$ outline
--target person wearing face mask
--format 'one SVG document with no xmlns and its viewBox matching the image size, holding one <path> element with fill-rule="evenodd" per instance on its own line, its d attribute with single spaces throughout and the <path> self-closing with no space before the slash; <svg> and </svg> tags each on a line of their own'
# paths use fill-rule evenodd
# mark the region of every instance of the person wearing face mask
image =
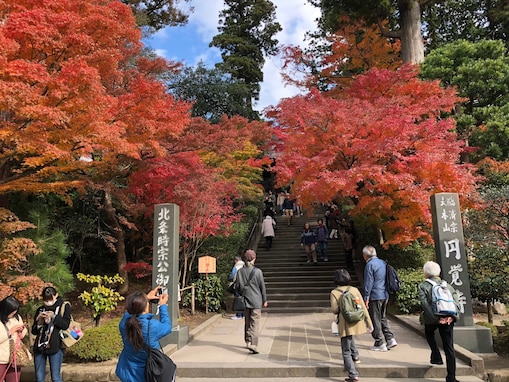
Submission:
<svg viewBox="0 0 509 382">
<path fill-rule="evenodd" d="M 46 365 L 48 358 L 49 360 L 51 379 L 52 382 L 62 382 L 61 371 L 61 367 L 63 359 L 63 352 L 61 348 L 61 343 L 60 330 L 69 328 L 71 317 L 71 308 L 69 303 L 64 306 L 64 301 L 58 294 L 54 287 L 44 287 L 42 294 L 43 305 L 37 308 L 33 325 L 31 331 L 36 337 L 33 350 L 34 356 L 35 377 L 36 382 L 44 382 L 46 375 Z"/>
</svg>

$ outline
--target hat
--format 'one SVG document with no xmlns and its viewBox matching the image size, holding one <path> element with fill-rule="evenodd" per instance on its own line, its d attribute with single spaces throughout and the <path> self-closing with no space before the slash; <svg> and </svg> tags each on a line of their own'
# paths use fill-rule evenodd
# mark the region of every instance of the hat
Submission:
<svg viewBox="0 0 509 382">
<path fill-rule="evenodd" d="M 250 262 L 256 259 L 256 254 L 254 250 L 247 250 L 244 255 L 245 260 L 249 262 Z"/>
</svg>

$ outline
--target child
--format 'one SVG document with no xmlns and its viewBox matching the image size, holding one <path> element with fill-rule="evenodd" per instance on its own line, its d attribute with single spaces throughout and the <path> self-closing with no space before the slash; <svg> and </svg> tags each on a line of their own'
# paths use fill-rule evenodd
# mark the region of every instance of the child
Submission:
<svg viewBox="0 0 509 382">
<path fill-rule="evenodd" d="M 338 288 L 331 291 L 330 297 L 332 313 L 339 315 L 339 335 L 341 339 L 342 354 L 345 369 L 348 373 L 348 378 L 345 379 L 345 382 L 355 382 L 359 380 L 359 375 L 355 367 L 355 363 L 360 363 L 359 355 L 353 335 L 361 334 L 372 331 L 373 325 L 366 307 L 363 302 L 363 298 L 360 292 L 357 288 L 350 286 L 351 282 L 351 277 L 349 273 L 346 269 L 339 269 L 335 271 L 334 281 Z M 365 319 L 354 323 L 346 321 L 340 312 L 340 305 L 343 294 L 349 288 L 349 293 L 352 293 L 357 298 L 364 311 Z"/>
</svg>

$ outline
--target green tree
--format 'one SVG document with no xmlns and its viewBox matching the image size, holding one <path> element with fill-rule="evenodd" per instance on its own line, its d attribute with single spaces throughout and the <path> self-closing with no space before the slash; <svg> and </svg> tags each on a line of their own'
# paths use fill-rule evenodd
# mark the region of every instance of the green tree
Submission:
<svg viewBox="0 0 509 382">
<path fill-rule="evenodd" d="M 383 36 L 401 40 L 401 49 L 402 59 L 404 63 L 420 63 L 424 58 L 424 46 L 421 29 L 422 29 L 421 14 L 421 4 L 425 0 L 389 0 L 385 1 L 375 0 L 357 1 L 359 0 L 310 0 L 311 3 L 321 9 L 322 14 L 319 20 L 319 26 L 324 36 L 330 32 L 334 32 L 338 30 L 340 26 L 340 16 L 344 15 L 349 16 L 351 20 L 357 20 L 361 19 L 365 20 L 367 24 L 377 24 Z M 383 20 L 389 20 L 389 24 L 387 28 L 383 25 Z"/>
<path fill-rule="evenodd" d="M 423 18 L 426 22 L 426 26 L 424 30 L 424 36 L 426 40 L 426 47 L 428 51 L 450 42 L 457 40 L 462 39 L 474 42 L 484 39 L 489 39 L 500 38 L 496 31 L 500 29 L 500 26 L 494 17 L 491 17 L 491 11 L 493 7 L 499 0 L 450 0 L 442 2 L 428 2 L 423 8 Z"/>
<path fill-rule="evenodd" d="M 216 47 L 220 49 L 223 62 L 215 65 L 225 72 L 230 73 L 233 79 L 243 82 L 248 87 L 250 94 L 242 100 L 246 108 L 252 109 L 253 100 L 259 99 L 260 84 L 263 80 L 263 66 L 265 62 L 265 56 L 275 54 L 278 42 L 274 37 L 282 28 L 275 18 L 275 7 L 271 1 L 267 0 L 225 0 L 226 8 L 220 12 L 220 18 L 218 30 L 220 33 L 213 37 L 210 46 Z"/>
<path fill-rule="evenodd" d="M 494 301 L 509 302 L 509 185 L 499 187 L 486 187 L 481 193 L 485 203 L 482 209 L 469 211 L 466 217 L 465 236 L 469 258 L 469 275 L 471 283 L 472 296 L 488 304 L 488 322 L 493 323 L 492 308 Z"/>
<path fill-rule="evenodd" d="M 465 99 L 461 112 L 456 116 L 458 131 L 463 138 L 469 140 L 469 145 L 479 148 L 474 158 L 478 159 L 486 156 L 490 156 L 498 160 L 505 160 L 509 158 L 509 120 L 508 115 L 509 93 L 509 58 L 505 44 L 500 40 L 483 40 L 474 43 L 464 40 L 458 40 L 431 51 L 422 64 L 420 74 L 422 78 L 431 79 L 439 79 L 444 86 L 453 86 L 457 88 L 459 95 Z"/>
<path fill-rule="evenodd" d="M 247 85 L 242 81 L 235 79 L 228 73 L 219 68 L 206 68 L 204 63 L 200 62 L 196 67 L 185 67 L 182 71 L 171 76 L 168 82 L 168 88 L 173 95 L 178 99 L 192 102 L 192 116 L 208 119 L 212 123 L 218 123 L 224 115 L 231 117 L 235 115 L 241 116 L 251 120 L 259 119 L 258 113 L 241 101 L 247 99 L 252 95 Z"/>
<path fill-rule="evenodd" d="M 138 25 L 142 27 L 146 27 L 150 28 L 150 31 L 157 31 L 167 26 L 175 26 L 187 24 L 188 19 L 188 14 L 179 8 L 178 4 L 182 2 L 188 2 L 191 0 L 122 0 L 123 3 L 129 5 L 133 11 Z M 191 12 L 192 8 L 188 10 Z"/>
<path fill-rule="evenodd" d="M 36 243 L 41 252 L 36 256 L 30 257 L 30 263 L 31 273 L 37 276 L 46 283 L 50 283 L 55 286 L 60 293 L 64 294 L 74 289 L 74 279 L 67 263 L 67 259 L 70 255 L 70 251 L 66 243 L 67 236 L 60 230 L 53 230 L 50 226 L 50 221 L 46 213 L 39 210 L 35 210 L 30 213 L 30 220 L 36 228 L 31 230 L 28 236 Z"/>
</svg>

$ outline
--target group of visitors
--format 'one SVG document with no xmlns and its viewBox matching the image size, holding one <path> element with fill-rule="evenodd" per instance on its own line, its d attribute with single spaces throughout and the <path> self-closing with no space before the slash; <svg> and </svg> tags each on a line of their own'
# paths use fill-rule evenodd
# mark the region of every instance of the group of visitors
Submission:
<svg viewBox="0 0 509 382">
<path fill-rule="evenodd" d="M 115 372 L 122 382 L 143 381 L 147 356 L 146 345 L 160 350 L 159 340 L 170 333 L 172 328 L 167 305 L 168 295 L 160 292 L 159 287 L 146 294 L 142 292 L 134 292 L 126 298 L 126 311 L 119 325 L 120 331 L 124 345 Z M 36 382 L 44 382 L 46 378 L 46 366 L 48 362 L 52 382 L 62 382 L 61 369 L 63 357 L 61 330 L 65 330 L 69 327 L 71 320 L 71 305 L 65 302 L 54 287 L 48 286 L 43 289 L 41 296 L 43 304 L 36 309 L 34 316 L 34 321 L 31 327 L 31 333 L 34 337 L 34 344 L 32 348 Z M 12 362 L 10 352 L 10 341 L 16 342 L 23 339 L 28 333 L 27 325 L 23 321 L 19 313 L 20 303 L 14 296 L 10 295 L 0 301 L 0 319 L 3 325 L 0 331 L 0 381 L 15 382 L 20 380 L 21 368 Z M 153 316 L 150 312 L 150 301 L 158 302 L 159 320 L 152 320 Z M 147 342 L 150 335 L 150 343 Z"/>
<path fill-rule="evenodd" d="M 35 338 L 33 349 L 33 354 L 36 382 L 44 382 L 46 377 L 46 365 L 49 360 L 51 379 L 54 382 L 62 382 L 61 367 L 63 359 L 60 331 L 69 328 L 71 317 L 71 309 L 70 304 L 64 304 L 64 300 L 60 297 L 54 287 L 49 286 L 44 288 L 41 295 L 43 303 L 35 312 L 31 333 Z M 3 329 L 0 329 L 0 372 L 2 376 L 0 381 L 12 382 L 20 380 L 21 369 L 12 361 L 10 354 L 10 340 L 19 343 L 28 333 L 27 325 L 23 321 L 19 313 L 20 303 L 14 296 L 10 295 L 0 301 L 0 318 L 3 324 Z"/>
<path fill-rule="evenodd" d="M 360 362 L 360 356 L 354 336 L 369 332 L 375 341 L 369 350 L 377 352 L 385 352 L 397 346 L 398 344 L 387 319 L 387 306 L 389 299 L 388 287 L 386 283 L 386 263 L 377 256 L 376 248 L 368 245 L 363 248 L 362 253 L 365 264 L 362 292 L 352 285 L 350 273 L 345 269 L 335 270 L 334 281 L 337 286 L 330 294 L 331 311 L 339 317 L 338 330 L 341 341 L 342 356 L 345 369 L 348 375 L 344 382 L 355 382 L 359 380 L 359 374 L 355 365 Z M 246 302 L 244 330 L 244 337 L 247 349 L 254 354 L 258 353 L 259 321 L 262 307 L 268 306 L 266 291 L 262 271 L 254 266 L 256 254 L 252 249 L 245 252 L 246 265 L 237 271 L 236 283 Z M 443 361 L 435 337 L 435 333 L 438 329 L 443 345 L 447 367 L 447 373 L 446 382 L 456 382 L 456 364 L 453 341 L 453 333 L 454 323 L 458 320 L 458 315 L 438 316 L 433 312 L 432 306 L 431 283 L 424 281 L 419 286 L 419 299 L 423 311 L 425 336 L 431 350 L 430 364 L 441 365 Z M 351 322 L 342 317 L 340 312 L 341 300 L 346 292 L 352 293 L 353 297 L 358 301 L 365 314 L 365 319 L 357 322 Z M 441 270 L 439 264 L 430 260 L 422 267 L 425 279 L 431 279 L 439 283 Z M 309 225 L 306 225 L 303 245 L 311 247 L 314 242 L 306 242 L 306 237 L 311 237 Z M 452 287 L 449 288 L 455 297 L 455 302 L 459 313 L 459 303 Z M 313 261 L 313 256 L 310 251 L 308 260 Z M 322 227 L 323 220 L 317 226 Z"/>
<path fill-rule="evenodd" d="M 324 223 L 324 219 L 318 218 L 316 227 L 312 229 L 309 223 L 305 223 L 300 239 L 301 246 L 305 248 L 306 260 L 307 263 L 312 263 L 317 264 L 319 260 L 325 262 L 329 262 L 328 242 L 331 238 L 328 227 Z M 343 241 L 343 245 L 347 266 L 352 269 L 354 265 L 353 260 L 354 249 L 353 235 L 351 234 L 342 233 L 341 237 Z"/>
<path fill-rule="evenodd" d="M 386 314 L 389 297 L 388 287 L 386 283 L 386 263 L 377 257 L 376 249 L 371 246 L 364 246 L 362 253 L 365 260 L 363 294 L 351 284 L 351 277 L 346 269 L 340 269 L 335 272 L 334 282 L 338 287 L 330 292 L 331 311 L 339 316 L 339 329 L 344 367 L 348 374 L 344 382 L 355 382 L 359 380 L 359 374 L 354 364 L 360 363 L 359 351 L 356 346 L 354 336 L 366 332 L 371 333 L 374 343 L 370 350 L 374 351 L 385 352 L 397 346 L 397 342 L 387 320 Z M 419 299 L 423 312 L 423 316 L 425 336 L 431 350 L 430 364 L 441 365 L 443 361 L 435 337 L 437 329 L 441 338 L 446 359 L 446 364 L 447 371 L 446 382 L 456 382 L 456 364 L 453 340 L 453 332 L 454 324 L 458 318 L 458 314 L 445 316 L 437 316 L 432 309 L 432 284 L 424 280 L 419 286 Z M 347 288 L 350 293 L 357 299 L 363 299 L 364 303 L 362 307 L 365 312 L 366 320 L 350 322 L 340 314 L 340 307 L 341 301 Z M 424 278 L 440 283 L 441 266 L 430 260 L 423 267 Z M 459 303 L 455 291 L 449 286 L 457 307 L 456 312 L 459 312 Z"/>
</svg>

